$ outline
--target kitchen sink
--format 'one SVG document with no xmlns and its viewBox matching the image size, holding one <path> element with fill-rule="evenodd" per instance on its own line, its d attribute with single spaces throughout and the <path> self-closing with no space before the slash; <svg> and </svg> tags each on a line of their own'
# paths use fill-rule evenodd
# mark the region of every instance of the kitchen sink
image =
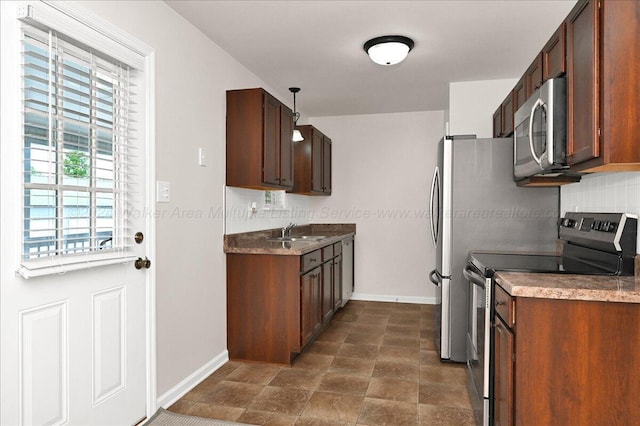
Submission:
<svg viewBox="0 0 640 426">
<path fill-rule="evenodd" d="M 267 241 L 274 242 L 284 242 L 305 241 L 312 242 L 321 240 L 327 238 L 326 236 L 310 235 L 305 235 L 303 236 L 292 236 L 278 237 L 268 238 Z"/>
</svg>

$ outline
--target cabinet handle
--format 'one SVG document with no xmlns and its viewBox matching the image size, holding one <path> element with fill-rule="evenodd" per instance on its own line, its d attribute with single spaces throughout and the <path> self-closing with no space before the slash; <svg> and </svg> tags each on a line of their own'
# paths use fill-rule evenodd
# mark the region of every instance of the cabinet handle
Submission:
<svg viewBox="0 0 640 426">
<path fill-rule="evenodd" d="M 503 301 L 496 301 L 496 306 L 506 305 L 507 304 Z"/>
<path fill-rule="evenodd" d="M 315 258 L 310 258 L 309 260 L 310 264 L 312 262 L 317 262 L 317 259 Z"/>
</svg>

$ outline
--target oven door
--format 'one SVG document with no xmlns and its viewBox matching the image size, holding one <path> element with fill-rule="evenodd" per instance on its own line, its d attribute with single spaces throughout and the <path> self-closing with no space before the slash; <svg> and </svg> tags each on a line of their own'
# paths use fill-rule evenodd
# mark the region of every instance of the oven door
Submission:
<svg viewBox="0 0 640 426">
<path fill-rule="evenodd" d="M 467 329 L 467 369 L 469 392 L 477 424 L 486 426 L 490 424 L 492 386 L 491 385 L 492 375 L 490 370 L 491 360 L 491 305 L 492 279 L 484 277 L 476 268 L 469 264 L 462 271 L 470 287 L 469 296 L 469 321 Z"/>
</svg>

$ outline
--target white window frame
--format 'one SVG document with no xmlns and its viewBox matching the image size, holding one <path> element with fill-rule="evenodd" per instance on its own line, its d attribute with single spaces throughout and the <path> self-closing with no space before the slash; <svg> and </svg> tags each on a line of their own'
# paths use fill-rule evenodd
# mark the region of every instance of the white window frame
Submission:
<svg viewBox="0 0 640 426">
<path fill-rule="evenodd" d="M 50 29 L 82 41 L 86 45 L 142 71 L 142 82 L 144 86 L 144 100 L 146 111 L 141 130 L 144 135 L 144 142 L 148 158 L 154 158 L 154 113 L 153 108 L 154 68 L 154 50 L 147 45 L 89 12 L 84 8 L 72 2 L 54 1 L 26 1 L 18 6 L 18 19 L 30 25 L 43 29 Z M 56 274 L 131 261 L 136 257 L 125 251 L 114 251 L 107 253 L 98 253 L 94 252 L 84 255 L 60 255 L 28 260 L 21 259 L 17 273 L 26 279 L 41 276 Z M 151 185 L 152 179 L 155 179 L 155 166 L 153 160 L 147 167 L 147 204 L 152 206 L 155 201 Z M 151 217 L 151 226 L 155 227 L 155 220 Z M 23 244 L 22 234 L 19 242 Z"/>
</svg>

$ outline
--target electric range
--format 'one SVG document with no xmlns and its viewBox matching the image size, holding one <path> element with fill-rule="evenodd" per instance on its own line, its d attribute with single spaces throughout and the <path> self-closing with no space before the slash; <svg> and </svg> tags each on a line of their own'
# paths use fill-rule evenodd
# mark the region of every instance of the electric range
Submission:
<svg viewBox="0 0 640 426">
<path fill-rule="evenodd" d="M 637 238 L 637 216 L 619 213 L 585 213 L 569 212 L 559 221 L 559 238 L 562 244 L 562 256 L 551 253 L 527 253 L 476 251 L 470 252 L 463 273 L 470 286 L 467 335 L 468 388 L 478 424 L 484 426 L 493 425 L 493 317 L 494 275 L 496 271 L 597 275 L 633 275 Z"/>
</svg>

